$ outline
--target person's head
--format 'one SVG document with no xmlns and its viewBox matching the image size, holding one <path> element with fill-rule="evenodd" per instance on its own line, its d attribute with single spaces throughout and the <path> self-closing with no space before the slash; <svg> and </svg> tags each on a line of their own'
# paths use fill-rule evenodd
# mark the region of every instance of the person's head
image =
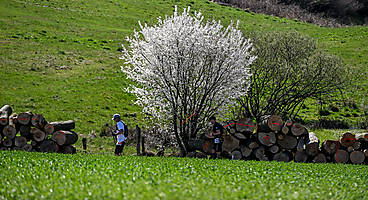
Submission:
<svg viewBox="0 0 368 200">
<path fill-rule="evenodd" d="M 214 124 L 216 121 L 216 117 L 215 116 L 211 116 L 209 119 L 212 124 Z"/>
<path fill-rule="evenodd" d="M 118 122 L 122 119 L 121 118 L 119 114 L 114 114 L 112 120 L 116 121 L 114 122 Z"/>
</svg>

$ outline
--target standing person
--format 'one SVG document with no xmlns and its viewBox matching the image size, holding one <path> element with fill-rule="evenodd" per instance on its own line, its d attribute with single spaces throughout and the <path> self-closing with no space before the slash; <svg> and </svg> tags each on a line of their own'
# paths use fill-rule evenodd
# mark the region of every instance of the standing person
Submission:
<svg viewBox="0 0 368 200">
<path fill-rule="evenodd" d="M 116 126 L 116 142 L 115 155 L 117 156 L 121 156 L 126 142 L 125 129 L 125 125 L 121 119 L 120 115 L 118 114 L 114 114 L 112 120 L 113 120 L 117 123 Z"/>
<path fill-rule="evenodd" d="M 214 149 L 212 149 L 212 153 L 211 158 L 214 159 L 219 157 L 222 150 L 222 145 L 223 141 L 222 136 L 224 132 L 224 128 L 220 123 L 216 122 L 216 117 L 212 116 L 211 118 L 210 116 L 210 121 L 213 126 L 211 133 L 211 134 L 214 138 Z"/>
</svg>

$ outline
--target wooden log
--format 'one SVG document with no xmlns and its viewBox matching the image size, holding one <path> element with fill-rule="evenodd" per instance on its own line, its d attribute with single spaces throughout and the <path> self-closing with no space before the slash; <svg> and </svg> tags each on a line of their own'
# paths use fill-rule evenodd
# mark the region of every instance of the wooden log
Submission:
<svg viewBox="0 0 368 200">
<path fill-rule="evenodd" d="M 7 138 L 5 139 L 4 139 L 2 143 L 4 145 L 2 146 L 8 147 L 12 147 L 13 145 L 14 144 L 12 139 L 8 138 Z"/>
<path fill-rule="evenodd" d="M 240 149 L 242 154 L 242 156 L 246 158 L 250 156 L 252 152 L 252 149 L 249 148 L 245 145 L 240 145 Z"/>
<path fill-rule="evenodd" d="M 291 126 L 291 130 L 290 130 L 292 134 L 292 135 L 297 136 L 307 135 L 308 132 L 305 126 L 304 126 L 299 123 L 295 123 Z"/>
<path fill-rule="evenodd" d="M 353 146 L 349 146 L 346 150 L 349 154 L 350 153 L 354 151 L 354 150 Z"/>
<path fill-rule="evenodd" d="M 340 138 L 340 140 L 341 146 L 346 147 L 346 148 L 350 146 L 354 146 L 353 145 L 356 141 L 355 135 L 349 132 L 345 132 Z"/>
<path fill-rule="evenodd" d="M 57 143 L 59 145 L 70 145 L 75 144 L 78 140 L 78 136 L 75 132 L 69 131 L 64 131 L 61 130 L 54 132 L 51 139 Z"/>
<path fill-rule="evenodd" d="M 232 157 L 232 160 L 240 160 L 242 157 L 242 153 L 240 151 L 236 150 L 231 153 Z"/>
<path fill-rule="evenodd" d="M 236 129 L 238 132 L 251 134 L 252 133 L 253 133 L 255 129 L 255 125 L 252 119 L 246 118 L 242 119 L 241 119 L 237 121 L 236 125 Z"/>
<path fill-rule="evenodd" d="M 140 156 L 141 155 L 140 148 L 141 134 L 141 130 L 139 126 L 137 124 L 136 126 L 136 141 L 137 145 L 136 146 L 137 156 Z M 203 147 L 203 144 L 202 145 Z"/>
<path fill-rule="evenodd" d="M 51 122 L 50 124 L 54 126 L 54 131 L 64 130 L 65 131 L 69 131 L 73 129 L 75 129 L 75 122 L 73 120 L 69 120 L 67 121 Z"/>
<path fill-rule="evenodd" d="M 256 160 L 265 161 L 269 161 L 269 159 L 266 155 L 265 148 L 264 146 L 261 146 L 257 148 L 258 149 L 253 150 L 253 153 L 256 158 L 258 159 Z"/>
<path fill-rule="evenodd" d="M 71 145 L 69 145 L 61 147 L 61 152 L 65 154 L 74 154 L 76 153 L 76 149 L 75 147 Z"/>
<path fill-rule="evenodd" d="M 10 139 L 16 138 L 15 137 L 17 132 L 15 127 L 11 126 L 12 125 L 8 125 L 4 127 L 3 132 L 4 136 Z"/>
<path fill-rule="evenodd" d="M 5 151 L 9 150 L 9 148 L 4 146 L 2 147 L 0 147 L 0 151 Z"/>
<path fill-rule="evenodd" d="M 222 146 L 222 151 L 224 151 L 230 153 L 236 149 L 240 148 L 239 145 L 239 140 L 234 137 L 230 135 L 226 135 L 223 137 L 224 139 Z"/>
<path fill-rule="evenodd" d="M 296 151 L 294 158 L 294 161 L 297 162 L 305 162 L 303 163 L 307 162 L 308 158 L 308 155 L 307 155 L 305 150 L 303 149 Z"/>
<path fill-rule="evenodd" d="M 257 135 L 257 138 L 260 143 L 266 146 L 271 146 L 275 144 L 276 142 L 276 136 L 274 132 L 259 132 L 255 135 Z"/>
<path fill-rule="evenodd" d="M 203 147 L 203 142 L 205 142 L 201 139 L 190 139 L 188 142 L 188 144 L 187 151 L 191 152 L 193 151 L 197 151 L 195 150 L 201 151 Z M 138 134 L 137 136 L 137 145 L 136 147 L 137 151 L 137 155 L 141 155 L 139 154 L 138 154 L 140 150 L 140 146 L 139 148 L 140 143 L 138 139 Z M 140 136 L 139 137 L 140 139 Z"/>
<path fill-rule="evenodd" d="M 340 148 L 340 143 L 339 141 L 331 140 L 327 140 L 323 142 L 322 147 L 323 152 L 324 152 L 329 155 L 335 154 L 336 150 Z"/>
<path fill-rule="evenodd" d="M 315 163 L 326 163 L 327 161 L 326 157 L 323 153 L 319 153 L 313 158 L 312 162 Z"/>
<path fill-rule="evenodd" d="M 26 138 L 30 138 L 31 136 L 31 132 L 30 134 L 31 128 L 31 127 L 27 125 L 21 125 L 20 128 L 20 135 Z"/>
<path fill-rule="evenodd" d="M 232 135 L 239 140 L 246 140 L 247 138 L 243 133 L 237 132 L 233 134 Z"/>
<path fill-rule="evenodd" d="M 291 135 L 279 135 L 278 138 L 277 144 L 282 148 L 284 149 L 291 150 L 296 148 L 298 142 L 296 137 Z"/>
<path fill-rule="evenodd" d="M 277 154 L 275 153 L 279 152 L 280 149 L 278 145 L 271 145 L 273 146 L 269 147 L 269 151 L 273 154 Z"/>
<path fill-rule="evenodd" d="M 46 140 L 42 141 L 42 142 L 40 146 L 40 151 L 43 152 L 53 153 L 58 151 L 59 149 L 59 147 L 54 141 L 50 140 Z"/>
<path fill-rule="evenodd" d="M 366 150 L 363 150 L 363 152 L 366 158 L 367 156 L 368 158 L 368 149 L 364 149 Z"/>
<path fill-rule="evenodd" d="M 210 154 L 208 153 L 212 153 L 212 149 L 214 149 L 214 141 L 213 139 L 211 140 L 205 140 L 203 143 L 202 149 L 204 152 Z"/>
<path fill-rule="evenodd" d="M 292 120 L 288 119 L 287 121 L 286 119 L 285 126 L 290 127 L 294 124 L 293 123 Z"/>
<path fill-rule="evenodd" d="M 360 150 L 361 148 L 361 142 L 359 141 L 358 141 L 354 142 L 354 144 L 352 146 L 354 150 Z"/>
<path fill-rule="evenodd" d="M 31 119 L 33 115 L 32 113 L 28 112 L 22 112 L 24 113 L 20 113 L 17 117 L 17 122 L 22 125 L 29 125 L 31 123 Z"/>
<path fill-rule="evenodd" d="M 299 150 L 300 151 L 305 149 L 305 142 L 304 137 L 299 137 L 297 146 L 297 150 Z"/>
<path fill-rule="evenodd" d="M 32 146 L 31 144 L 25 144 L 22 148 L 24 151 L 31 152 L 33 147 Z"/>
<path fill-rule="evenodd" d="M 284 125 L 281 130 L 282 133 L 284 134 L 288 134 L 290 130 L 286 125 Z"/>
<path fill-rule="evenodd" d="M 31 135 L 33 139 L 34 140 L 38 142 L 40 142 L 46 139 L 46 135 L 47 137 L 46 133 L 41 130 L 37 128 L 32 128 L 31 131 Z"/>
<path fill-rule="evenodd" d="M 32 126 L 36 127 L 40 129 L 43 129 L 44 127 L 47 123 L 45 119 L 42 114 L 34 114 L 31 119 L 31 122 Z"/>
<path fill-rule="evenodd" d="M 15 146 L 11 148 L 13 149 L 11 150 L 17 151 L 24 150 L 20 147 Z"/>
<path fill-rule="evenodd" d="M 319 142 L 320 142 L 316 134 L 312 132 L 310 132 L 307 138 L 306 143 L 306 151 L 307 155 L 315 157 L 313 156 L 316 156 L 319 152 Z"/>
<path fill-rule="evenodd" d="M 350 156 L 350 161 L 354 164 L 362 164 L 364 162 L 365 158 L 365 156 L 363 152 L 361 151 L 353 151 L 352 153 L 351 151 L 349 158 Z"/>
<path fill-rule="evenodd" d="M 16 136 L 14 142 L 15 146 L 18 147 L 22 147 L 27 144 L 27 139 L 25 137 L 21 136 Z"/>
<path fill-rule="evenodd" d="M 347 163 L 349 160 L 349 155 L 347 151 L 340 149 L 334 154 L 334 161 L 337 163 Z"/>
<path fill-rule="evenodd" d="M 43 128 L 44 132 L 48 135 L 52 135 L 55 131 L 54 126 L 52 124 L 48 123 L 46 124 L 45 124 Z"/>
<path fill-rule="evenodd" d="M 0 109 L 0 125 L 5 126 L 9 124 L 9 118 L 12 113 L 13 112 L 11 107 L 9 105 L 5 105 L 1 108 Z"/>
<path fill-rule="evenodd" d="M 273 156 L 273 160 L 280 162 L 290 162 L 292 159 L 292 154 L 288 151 L 282 151 L 278 153 L 277 153 Z"/>
<path fill-rule="evenodd" d="M 34 147 L 40 146 L 39 145 L 40 143 L 34 140 L 31 141 L 31 146 Z"/>
<path fill-rule="evenodd" d="M 261 117 L 261 121 L 258 125 L 258 131 L 256 132 L 265 132 L 276 131 L 280 131 L 283 126 L 283 121 L 281 117 L 276 115 L 269 115 L 267 116 Z"/>
</svg>

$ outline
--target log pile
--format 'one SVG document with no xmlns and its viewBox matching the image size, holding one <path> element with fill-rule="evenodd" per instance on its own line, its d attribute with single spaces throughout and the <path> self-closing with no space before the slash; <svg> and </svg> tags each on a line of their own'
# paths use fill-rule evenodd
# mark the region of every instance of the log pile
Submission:
<svg viewBox="0 0 368 200">
<path fill-rule="evenodd" d="M 71 120 L 59 122 L 47 122 L 42 114 L 34 114 L 30 112 L 25 112 L 17 114 L 13 112 L 12 108 L 7 104 L 0 109 L 0 150 L 22 150 L 30 152 L 32 151 L 45 152 L 52 152 L 73 154 L 76 153 L 76 148 L 72 145 L 76 143 L 78 139 L 78 135 L 71 130 L 75 128 L 75 122 Z"/>
<path fill-rule="evenodd" d="M 270 161 L 274 160 L 278 161 L 288 162 L 292 161 L 297 162 L 325 163 L 327 162 L 361 164 L 368 164 L 368 133 L 359 135 L 355 135 L 348 132 L 343 134 L 339 140 L 325 140 L 322 144 L 316 134 L 308 131 L 306 127 L 299 123 L 295 123 L 290 120 L 284 122 L 279 116 L 272 115 L 263 117 L 260 123 L 256 124 L 251 119 L 241 119 L 237 121 L 230 121 L 223 123 L 227 133 L 223 137 L 222 156 L 233 159 Z M 192 148 L 210 154 L 214 144 L 214 139 L 207 136 L 200 142 L 196 141 L 197 145 L 202 143 L 202 149 Z"/>
</svg>

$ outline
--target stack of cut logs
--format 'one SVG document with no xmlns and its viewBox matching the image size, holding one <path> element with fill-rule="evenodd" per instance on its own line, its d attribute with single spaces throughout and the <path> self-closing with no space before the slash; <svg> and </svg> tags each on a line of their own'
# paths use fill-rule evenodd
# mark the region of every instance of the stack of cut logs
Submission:
<svg viewBox="0 0 368 200">
<path fill-rule="evenodd" d="M 300 162 L 324 163 L 329 162 L 341 163 L 368 164 L 368 133 L 356 136 L 348 132 L 343 134 L 339 140 L 326 140 L 321 146 L 319 140 L 316 134 L 307 130 L 306 127 L 298 123 L 294 123 L 290 120 L 284 122 L 280 116 L 271 115 L 263 117 L 261 123 L 256 124 L 250 119 L 243 119 L 236 121 L 230 121 L 223 124 L 227 133 L 223 138 L 222 153 L 223 157 L 228 157 L 234 159 L 272 161 L 270 160 L 289 162 L 289 161 Z M 211 136 L 206 135 L 203 140 L 199 140 L 191 141 L 189 145 L 191 150 L 199 150 L 205 153 L 209 154 L 213 148 L 214 140 Z M 201 157 L 201 153 L 196 154 L 191 151 L 191 157 Z"/>
<path fill-rule="evenodd" d="M 22 150 L 29 151 L 50 152 L 69 153 L 71 154 L 76 153 L 76 148 L 72 145 L 76 143 L 78 139 L 78 135 L 71 130 L 75 128 L 75 122 L 71 120 L 60 122 L 50 122 L 49 124 L 41 114 L 34 114 L 30 112 L 26 112 L 18 114 L 12 113 L 13 111 L 9 105 L 5 105 L 0 110 L 0 150 Z"/>
</svg>

